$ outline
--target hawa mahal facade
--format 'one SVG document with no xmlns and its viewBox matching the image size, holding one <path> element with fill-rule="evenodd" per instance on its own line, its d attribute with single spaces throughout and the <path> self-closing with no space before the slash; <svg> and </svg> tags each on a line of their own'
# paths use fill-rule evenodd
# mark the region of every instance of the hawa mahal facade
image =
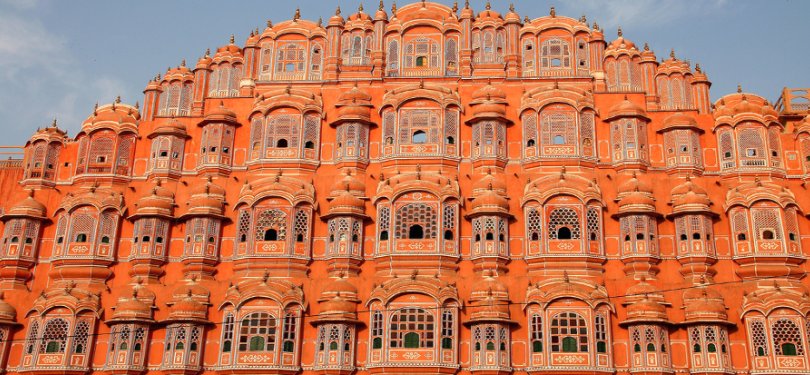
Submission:
<svg viewBox="0 0 810 375">
<path fill-rule="evenodd" d="M 479 12 L 422 1 L 395 8 L 333 16 L 326 23 L 294 18 L 253 31 L 241 48 L 232 41 L 199 59 L 193 67 L 180 64 L 147 83 L 142 105 L 115 102 L 95 107 L 74 137 L 53 125 L 36 131 L 24 147 L 24 159 L 5 161 L 0 167 L 2 239 L 0 243 L 0 365 L 8 374 L 612 374 L 810 374 L 810 295 L 806 275 L 810 250 L 810 194 L 810 122 L 807 89 L 785 90 L 777 104 L 741 90 L 710 103 L 708 75 L 670 52 L 663 58 L 623 37 L 608 41 L 597 23 L 550 14 L 534 19 L 487 8 Z"/>
</svg>

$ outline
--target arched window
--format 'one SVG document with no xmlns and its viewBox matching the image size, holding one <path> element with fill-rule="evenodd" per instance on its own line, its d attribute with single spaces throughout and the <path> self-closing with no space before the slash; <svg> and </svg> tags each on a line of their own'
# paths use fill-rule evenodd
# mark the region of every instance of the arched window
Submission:
<svg viewBox="0 0 810 375">
<path fill-rule="evenodd" d="M 40 352 L 49 353 L 64 353 L 69 329 L 69 324 L 67 320 L 59 318 L 48 320 L 44 328 L 40 346 Z"/>
<path fill-rule="evenodd" d="M 543 42 L 541 52 L 541 63 L 543 69 L 561 69 L 570 68 L 570 48 L 568 42 L 558 38 L 553 38 Z"/>
<path fill-rule="evenodd" d="M 771 331 L 774 348 L 774 352 L 776 355 L 789 356 L 804 355 L 803 340 L 800 328 L 791 319 L 780 319 L 772 324 Z"/>
<path fill-rule="evenodd" d="M 239 336 L 239 352 L 252 351 L 266 351 L 271 352 L 275 350 L 276 332 L 276 326 L 275 317 L 267 313 L 261 312 L 257 312 L 249 314 L 241 320 Z"/>
<path fill-rule="evenodd" d="M 588 341 L 587 326 L 584 319 L 578 314 L 573 312 L 564 312 L 557 315 L 552 319 L 550 327 L 551 337 L 551 348 L 552 352 L 588 352 Z"/>
<path fill-rule="evenodd" d="M 395 235 L 397 239 L 433 239 L 437 238 L 438 230 L 437 232 L 438 220 L 436 210 L 433 206 L 422 203 L 409 203 L 399 208 L 396 213 L 396 230 Z"/>
<path fill-rule="evenodd" d="M 549 237 L 554 240 L 558 239 L 560 240 L 579 239 L 581 232 L 579 214 L 574 210 L 567 207 L 560 207 L 552 211 L 549 216 Z M 559 236 L 563 235 L 566 237 L 560 238 Z"/>
<path fill-rule="evenodd" d="M 405 308 L 399 310 L 392 315 L 391 319 L 390 338 L 390 348 L 430 348 L 434 347 L 434 316 L 423 309 L 417 308 Z"/>
</svg>

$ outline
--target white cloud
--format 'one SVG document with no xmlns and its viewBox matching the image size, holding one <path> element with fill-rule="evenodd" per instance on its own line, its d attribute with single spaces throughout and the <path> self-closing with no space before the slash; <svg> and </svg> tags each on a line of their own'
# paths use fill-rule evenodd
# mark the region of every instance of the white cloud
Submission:
<svg viewBox="0 0 810 375">
<path fill-rule="evenodd" d="M 615 30 L 619 25 L 624 28 L 647 27 L 675 22 L 691 16 L 700 15 L 721 10 L 726 4 L 728 0 L 689 1 L 679 0 L 613 0 L 609 1 L 597 0 L 586 0 L 581 5 L 588 14 L 599 15 L 595 20 L 606 30 Z"/>
<path fill-rule="evenodd" d="M 70 134 L 75 134 L 81 123 L 92 110 L 92 103 L 97 98 L 103 102 L 110 101 L 125 90 L 123 81 L 114 77 L 96 75 L 86 71 L 77 60 L 68 47 L 69 41 L 49 29 L 34 17 L 30 16 L 31 8 L 37 6 L 38 1 L 18 1 L 0 0 L 0 6 L 11 4 L 0 12 L 0 68 L 0 120 L 7 137 L 4 143 L 22 144 L 32 133 L 34 128 L 49 124 L 53 117 L 58 117 L 60 126 L 69 130 Z"/>
</svg>

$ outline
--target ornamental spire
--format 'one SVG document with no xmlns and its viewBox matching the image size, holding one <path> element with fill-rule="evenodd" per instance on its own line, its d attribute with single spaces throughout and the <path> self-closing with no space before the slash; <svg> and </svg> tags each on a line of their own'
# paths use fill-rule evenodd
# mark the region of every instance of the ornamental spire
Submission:
<svg viewBox="0 0 810 375">
<path fill-rule="evenodd" d="M 300 8 L 296 8 L 296 10 L 294 14 L 293 19 L 294 22 L 298 21 L 301 17 Z"/>
</svg>

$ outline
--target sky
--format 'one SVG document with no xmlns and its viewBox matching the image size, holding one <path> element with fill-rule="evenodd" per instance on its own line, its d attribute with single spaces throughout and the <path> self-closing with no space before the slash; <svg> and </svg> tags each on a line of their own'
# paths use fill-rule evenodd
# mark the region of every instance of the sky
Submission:
<svg viewBox="0 0 810 375">
<path fill-rule="evenodd" d="M 0 145 L 23 145 L 38 127 L 48 126 L 55 119 L 73 137 L 97 101 L 104 105 L 120 95 L 125 103 L 143 102 L 143 90 L 150 78 L 185 59 L 192 67 L 207 48 L 215 49 L 227 43 L 232 33 L 240 46 L 255 27 L 263 29 L 267 19 L 278 22 L 292 18 L 296 7 L 300 7 L 303 18 L 315 21 L 320 17 L 327 21 L 339 4 L 345 17 L 354 12 L 362 1 L 367 12 L 372 12 L 378 7 L 378 0 L 246 0 L 242 1 L 160 0 L 119 1 L 96 0 L 0 0 Z M 551 6 L 555 6 L 557 14 L 577 18 L 585 14 L 590 22 L 597 21 L 604 30 L 607 41 L 615 39 L 617 27 L 622 26 L 624 37 L 642 46 L 646 41 L 659 58 L 668 56 L 672 48 L 678 57 L 699 64 L 712 82 L 712 99 L 736 91 L 737 85 L 775 102 L 784 87 L 810 87 L 810 46 L 807 42 L 807 16 L 810 12 L 810 1 L 796 0 L 609 0 L 513 0 L 518 13 L 534 18 L 547 15 Z M 505 15 L 510 2 L 494 0 L 491 8 Z M 477 12 L 484 9 L 485 0 L 471 0 L 471 6 Z M 386 10 L 390 10 L 391 0 L 385 0 Z M 452 0 L 439 0 L 443 4 L 452 5 Z M 399 0 L 400 7 L 410 1 Z"/>
</svg>

